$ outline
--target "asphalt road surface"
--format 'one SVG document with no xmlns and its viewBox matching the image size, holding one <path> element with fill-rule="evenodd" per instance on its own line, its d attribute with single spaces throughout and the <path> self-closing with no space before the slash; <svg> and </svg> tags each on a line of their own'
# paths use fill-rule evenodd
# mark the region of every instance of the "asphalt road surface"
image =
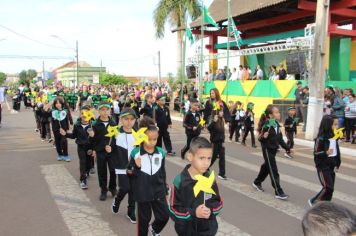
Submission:
<svg viewBox="0 0 356 236">
<path fill-rule="evenodd" d="M 76 152 L 76 146 L 73 140 L 69 141 L 69 153 L 72 158 L 72 162 L 66 163 L 56 161 L 56 152 L 52 145 L 41 141 L 38 133 L 34 132 L 35 124 L 32 111 L 26 110 L 14 115 L 4 110 L 3 124 L 0 130 L 0 235 L 9 236 L 25 235 L 29 236 L 48 235 L 54 236 L 59 235 L 136 235 L 136 226 L 130 223 L 125 216 L 126 210 L 126 199 L 122 204 L 118 215 L 113 215 L 110 208 L 112 200 L 110 196 L 105 202 L 99 201 L 99 189 L 96 175 L 89 177 L 89 190 L 80 190 L 79 185 L 79 163 Z M 310 148 L 295 146 L 295 158 L 291 160 L 283 158 L 283 152 L 278 154 L 277 161 L 283 189 L 291 197 L 286 201 L 274 199 L 274 192 L 268 177 L 264 183 L 265 193 L 257 192 L 251 185 L 258 172 L 263 160 L 260 148 L 252 149 L 248 139 L 248 147 L 235 143 L 226 143 L 226 163 L 228 181 L 218 180 L 220 191 L 224 201 L 224 210 L 219 218 L 219 235 L 272 235 L 276 236 L 295 235 L 302 235 L 300 220 L 308 207 L 307 200 L 320 190 L 320 186 L 314 166 Z M 342 164 L 336 180 L 335 192 L 333 200 L 356 212 L 356 157 L 342 155 Z M 178 155 L 186 140 L 184 131 L 180 122 L 174 122 L 173 127 L 170 132 L 174 149 Z M 187 163 L 177 157 L 167 157 L 166 165 L 169 181 L 171 184 L 174 176 L 180 172 Z M 175 235 L 172 220 L 160 235 Z M 217 172 L 217 162 L 214 167 Z"/>
</svg>

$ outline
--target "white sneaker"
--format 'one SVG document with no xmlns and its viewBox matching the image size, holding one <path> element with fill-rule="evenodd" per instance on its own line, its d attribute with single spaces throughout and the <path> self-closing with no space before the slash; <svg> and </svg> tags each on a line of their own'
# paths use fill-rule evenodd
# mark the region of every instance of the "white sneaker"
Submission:
<svg viewBox="0 0 356 236">
<path fill-rule="evenodd" d="M 285 153 L 284 156 L 285 157 L 289 159 L 292 159 L 294 157 L 290 155 L 291 154 Z"/>
<path fill-rule="evenodd" d="M 308 199 L 308 203 L 310 207 L 314 207 L 313 206 L 311 199 Z"/>
</svg>

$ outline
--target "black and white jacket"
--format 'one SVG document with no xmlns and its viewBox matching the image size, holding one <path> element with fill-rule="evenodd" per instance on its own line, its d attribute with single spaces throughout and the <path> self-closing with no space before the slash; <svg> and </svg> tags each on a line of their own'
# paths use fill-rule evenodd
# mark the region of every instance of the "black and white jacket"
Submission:
<svg viewBox="0 0 356 236">
<path fill-rule="evenodd" d="M 125 132 L 122 126 L 119 130 L 119 134 L 116 138 L 116 146 L 113 157 L 114 161 L 115 170 L 115 174 L 126 175 L 127 169 L 128 163 L 129 165 L 131 151 L 134 149 L 134 145 L 135 139 L 131 132 Z"/>
</svg>

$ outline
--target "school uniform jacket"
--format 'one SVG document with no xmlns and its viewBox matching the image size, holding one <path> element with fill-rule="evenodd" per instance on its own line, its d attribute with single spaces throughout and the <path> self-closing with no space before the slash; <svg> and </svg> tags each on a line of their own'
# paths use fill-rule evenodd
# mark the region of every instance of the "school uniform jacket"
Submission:
<svg viewBox="0 0 356 236">
<path fill-rule="evenodd" d="M 196 137 L 200 135 L 201 131 L 201 127 L 199 124 L 201 117 L 199 113 L 200 112 L 197 112 L 193 113 L 190 109 L 185 116 L 184 119 L 183 126 L 185 127 L 185 131 L 188 136 Z M 193 131 L 193 127 L 197 127 L 197 129 Z"/>
<path fill-rule="evenodd" d="M 254 112 L 251 110 L 247 110 L 245 116 L 244 121 L 244 125 L 248 128 L 250 128 L 254 127 Z"/>
<path fill-rule="evenodd" d="M 291 133 L 295 133 L 296 135 L 297 131 L 297 125 L 294 121 L 294 118 L 290 116 L 288 116 L 285 121 L 284 125 L 285 127 L 285 131 Z M 290 125 L 294 125 L 293 126 L 291 129 Z"/>
<path fill-rule="evenodd" d="M 68 133 L 67 132 L 66 137 L 71 139 L 75 139 L 76 144 L 79 146 L 85 146 L 90 147 L 91 145 L 89 136 L 87 130 L 92 127 L 92 121 L 91 121 L 87 124 L 82 124 L 79 118 L 76 123 L 74 125 L 72 133 Z"/>
<path fill-rule="evenodd" d="M 163 108 L 158 105 L 156 105 L 154 111 L 154 115 L 153 115 L 155 123 L 156 123 L 160 130 L 163 129 L 167 129 L 169 125 L 173 124 L 172 123 L 169 109 L 166 106 L 164 107 Z"/>
<path fill-rule="evenodd" d="M 280 125 L 278 124 L 277 123 L 277 127 L 263 128 L 261 135 L 259 138 L 260 141 L 262 146 L 265 148 L 272 149 L 278 149 L 279 147 L 280 146 L 288 152 L 290 152 L 290 148 L 285 142 L 283 139 L 283 136 L 280 129 Z M 267 138 L 264 138 L 263 135 L 265 132 L 269 132 L 269 134 Z"/>
<path fill-rule="evenodd" d="M 93 138 L 91 138 L 91 142 L 93 147 L 96 152 L 105 152 L 105 145 L 109 145 L 110 139 L 110 138 L 105 136 L 108 132 L 107 133 L 107 128 L 108 125 L 112 126 L 116 126 L 116 122 L 111 119 L 109 119 L 107 127 L 103 122 L 100 118 L 100 117 L 94 122 L 93 123 L 93 128 L 94 134 L 95 134 Z M 111 145 L 113 151 L 116 147 L 116 141 L 115 137 L 111 137 Z"/>
<path fill-rule="evenodd" d="M 204 114 L 204 120 L 208 122 L 209 122 L 210 119 L 212 119 L 211 116 L 212 113 L 214 108 L 213 106 L 213 102 L 209 100 L 205 103 L 203 114 Z M 222 106 L 222 108 L 224 115 L 225 122 L 231 122 L 231 117 L 230 112 L 225 102 L 224 101 L 220 101 L 220 106 Z"/>
<path fill-rule="evenodd" d="M 140 114 L 144 116 L 146 116 L 152 118 L 153 118 L 153 111 L 154 107 L 152 103 L 152 105 L 150 105 L 146 103 L 142 109 L 140 110 Z"/>
<path fill-rule="evenodd" d="M 119 134 L 116 138 L 116 146 L 115 151 L 113 155 L 114 165 L 116 174 L 126 175 L 127 171 L 128 163 L 129 165 L 131 151 L 134 149 L 134 145 L 135 139 L 131 132 L 129 133 L 124 131 L 122 127 L 119 130 Z"/>
<path fill-rule="evenodd" d="M 205 204 L 211 211 L 210 219 L 201 219 L 196 217 L 196 208 L 200 205 L 204 203 L 204 193 L 200 192 L 196 198 L 193 191 L 196 180 L 192 179 L 188 171 L 190 165 L 189 163 L 180 174 L 176 176 L 173 183 L 169 205 L 170 214 L 175 223 L 175 228 L 179 236 L 180 235 L 194 236 L 197 235 L 215 235 L 218 227 L 216 217 L 223 209 L 223 204 L 216 181 L 214 181 L 212 188 L 216 194 L 205 194 Z M 210 175 L 209 171 L 203 174 L 206 178 Z"/>
<path fill-rule="evenodd" d="M 165 199 L 168 192 L 166 184 L 165 155 L 166 156 L 165 152 L 159 147 L 155 147 L 154 153 L 150 154 L 145 151 L 142 145 L 133 149 L 130 156 L 130 162 L 128 168 L 128 175 L 130 178 L 132 186 L 134 200 L 138 202 L 149 202 L 155 200 L 161 199 Z M 136 166 L 135 160 L 140 157 L 141 159 L 141 167 Z"/>
<path fill-rule="evenodd" d="M 322 170 L 328 169 L 332 169 L 335 167 L 339 168 L 341 164 L 341 158 L 338 140 L 336 140 L 337 155 L 333 157 L 329 157 L 327 153 L 329 149 L 330 145 L 330 141 L 328 138 L 320 137 L 315 140 L 314 151 L 314 161 L 317 169 Z"/>
<path fill-rule="evenodd" d="M 210 141 L 213 143 L 223 143 L 225 140 L 225 130 L 224 126 L 220 127 L 219 127 L 217 122 L 212 121 L 208 126 L 208 129 L 210 133 Z"/>
</svg>

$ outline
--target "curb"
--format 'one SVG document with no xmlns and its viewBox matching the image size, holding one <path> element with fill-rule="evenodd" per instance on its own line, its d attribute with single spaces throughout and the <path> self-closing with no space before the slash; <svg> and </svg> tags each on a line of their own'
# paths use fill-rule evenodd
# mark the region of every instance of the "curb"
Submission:
<svg viewBox="0 0 356 236">
<path fill-rule="evenodd" d="M 306 147 L 310 148 L 314 148 L 314 142 L 312 141 L 307 140 L 303 139 L 295 138 L 294 140 L 295 144 Z M 351 148 L 340 147 L 340 152 L 343 154 L 350 156 L 356 157 L 356 150 Z M 175 121 L 179 121 L 182 122 L 183 117 L 175 116 L 171 116 L 171 119 Z"/>
</svg>

